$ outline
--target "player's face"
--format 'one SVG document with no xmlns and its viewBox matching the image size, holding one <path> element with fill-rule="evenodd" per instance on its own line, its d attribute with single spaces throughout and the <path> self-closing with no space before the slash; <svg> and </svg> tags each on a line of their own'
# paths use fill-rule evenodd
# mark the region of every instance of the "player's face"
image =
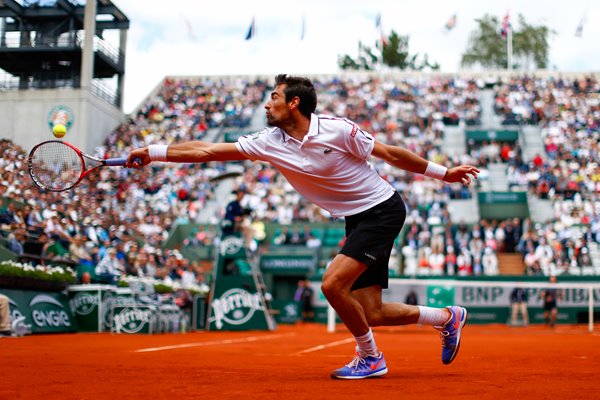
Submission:
<svg viewBox="0 0 600 400">
<path fill-rule="evenodd" d="M 283 84 L 277 86 L 271 94 L 271 98 L 270 99 L 265 106 L 266 112 L 267 122 L 269 126 L 281 127 L 290 117 L 290 110 L 287 103 L 285 99 L 285 95 L 284 90 L 287 85 Z"/>
</svg>

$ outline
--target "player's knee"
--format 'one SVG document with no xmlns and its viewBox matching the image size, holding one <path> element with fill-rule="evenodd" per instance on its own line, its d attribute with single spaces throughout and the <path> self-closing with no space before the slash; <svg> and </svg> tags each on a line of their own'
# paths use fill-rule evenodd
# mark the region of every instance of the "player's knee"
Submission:
<svg viewBox="0 0 600 400">
<path fill-rule="evenodd" d="M 369 326 L 373 327 L 377 326 L 381 326 L 383 321 L 383 316 L 380 310 L 365 310 L 365 315 Z"/>
<path fill-rule="evenodd" d="M 343 291 L 343 286 L 339 280 L 332 276 L 326 277 L 323 278 L 321 289 L 326 298 L 331 301 L 333 299 L 339 296 Z"/>
</svg>

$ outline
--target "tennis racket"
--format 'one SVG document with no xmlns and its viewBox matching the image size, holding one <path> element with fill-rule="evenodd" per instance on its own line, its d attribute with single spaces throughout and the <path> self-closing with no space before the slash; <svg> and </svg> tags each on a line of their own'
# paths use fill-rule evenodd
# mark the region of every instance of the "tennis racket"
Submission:
<svg viewBox="0 0 600 400">
<path fill-rule="evenodd" d="M 101 167 L 108 166 L 125 166 L 127 158 L 112 158 L 103 160 L 86 154 L 68 142 L 56 140 L 49 140 L 41 143 L 35 146 L 31 151 L 28 158 L 28 167 L 29 173 L 35 185 L 44 190 L 55 192 L 59 192 L 68 190 L 74 187 L 85 177 L 93 171 Z"/>
</svg>

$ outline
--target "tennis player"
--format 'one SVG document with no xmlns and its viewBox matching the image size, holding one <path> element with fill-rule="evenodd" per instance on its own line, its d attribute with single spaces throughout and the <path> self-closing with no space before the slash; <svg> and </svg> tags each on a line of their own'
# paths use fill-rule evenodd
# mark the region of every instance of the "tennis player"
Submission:
<svg viewBox="0 0 600 400">
<path fill-rule="evenodd" d="M 127 167 L 139 168 L 153 161 L 191 163 L 247 159 L 268 162 L 280 171 L 300 194 L 330 212 L 333 217 L 345 217 L 347 240 L 323 276 L 321 290 L 356 340 L 356 355 L 350 363 L 332 372 L 330 377 L 341 379 L 360 379 L 385 375 L 388 370 L 383 353 L 379 351 L 370 327 L 413 324 L 429 324 L 441 332 L 442 346 L 442 362 L 447 365 L 454 360 L 459 349 L 461 333 L 467 319 L 467 310 L 461 307 L 436 308 L 382 302 L 382 289 L 388 288 L 388 267 L 392 246 L 402 227 L 406 216 L 406 209 L 400 196 L 391 185 L 381 178 L 368 160 L 372 155 L 398 168 L 448 182 L 460 182 L 466 185 L 480 172 L 474 166 L 463 165 L 448 169 L 428 161 L 405 149 L 377 142 L 371 135 L 349 120 L 325 115 L 315 115 L 317 96 L 312 82 L 306 78 L 283 75 L 275 76 L 275 86 L 265 107 L 267 122 L 270 127 L 251 135 L 241 137 L 236 143 L 210 143 L 194 141 L 169 145 L 152 145 L 134 150 L 128 155 Z"/>
</svg>

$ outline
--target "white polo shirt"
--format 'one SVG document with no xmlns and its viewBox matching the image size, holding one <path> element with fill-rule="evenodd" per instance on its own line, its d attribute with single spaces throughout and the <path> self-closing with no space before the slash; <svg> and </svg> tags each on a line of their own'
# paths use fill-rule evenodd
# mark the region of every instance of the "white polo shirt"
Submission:
<svg viewBox="0 0 600 400">
<path fill-rule="evenodd" d="M 363 131 L 354 123 L 346 119 L 323 115 L 312 114 L 309 131 L 301 143 L 279 128 L 267 128 L 255 134 L 239 137 L 236 147 L 251 160 L 268 162 L 280 171 L 294 188 L 306 198 L 337 217 L 353 215 L 366 210 L 390 198 L 394 192 L 393 187 L 380 177 L 368 160 L 374 148 L 375 140 L 371 135 Z"/>
</svg>

